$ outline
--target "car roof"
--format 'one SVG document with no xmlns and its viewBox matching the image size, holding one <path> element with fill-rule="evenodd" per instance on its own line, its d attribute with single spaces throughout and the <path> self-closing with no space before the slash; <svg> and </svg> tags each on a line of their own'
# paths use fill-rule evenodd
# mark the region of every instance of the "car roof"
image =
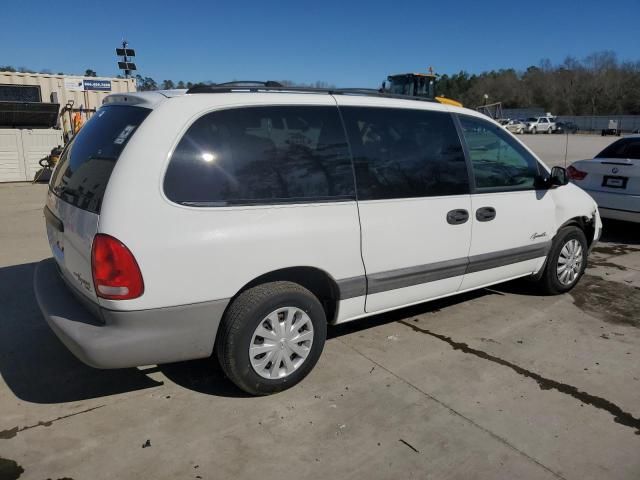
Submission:
<svg viewBox="0 0 640 480">
<path fill-rule="evenodd" d="M 175 89 L 111 94 L 103 100 L 103 105 L 134 105 L 154 109 L 163 103 L 169 100 L 189 97 L 206 96 L 209 103 L 213 95 L 220 96 L 220 100 L 227 99 L 231 96 L 242 95 L 244 104 L 264 104 L 265 97 L 273 99 L 275 95 L 294 95 L 298 97 L 309 95 L 333 95 L 337 98 L 350 98 L 350 101 L 339 101 L 341 105 L 359 103 L 363 105 L 405 108 L 455 112 L 478 117 L 494 121 L 482 113 L 463 107 L 443 104 L 434 100 L 389 94 L 381 94 L 375 90 L 355 89 L 302 89 L 298 88 L 273 90 L 268 88 L 252 90 L 240 87 L 224 91 L 219 91 L 190 93 L 188 89 Z M 227 103 L 221 100 L 220 104 Z"/>
</svg>

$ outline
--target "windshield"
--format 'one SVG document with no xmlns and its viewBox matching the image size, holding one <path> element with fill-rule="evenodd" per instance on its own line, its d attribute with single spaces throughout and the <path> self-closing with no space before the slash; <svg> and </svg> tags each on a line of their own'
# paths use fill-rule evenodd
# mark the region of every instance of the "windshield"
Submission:
<svg viewBox="0 0 640 480">
<path fill-rule="evenodd" d="M 639 159 L 640 159 L 640 137 L 636 137 L 634 138 L 626 138 L 620 139 L 610 145 L 597 155 L 595 158 Z"/>
<path fill-rule="evenodd" d="M 429 98 L 435 98 L 435 82 L 433 77 L 425 76 L 399 75 L 401 76 L 396 76 L 388 77 L 389 85 L 389 91 L 394 94 L 414 96 L 421 96 Z"/>
<path fill-rule="evenodd" d="M 100 108 L 96 113 L 76 135 L 61 157 L 50 184 L 51 191 L 63 200 L 75 206 L 94 213 L 99 213 L 104 193 L 112 171 L 119 156 L 136 129 L 152 110 L 139 107 L 111 105 Z"/>
</svg>

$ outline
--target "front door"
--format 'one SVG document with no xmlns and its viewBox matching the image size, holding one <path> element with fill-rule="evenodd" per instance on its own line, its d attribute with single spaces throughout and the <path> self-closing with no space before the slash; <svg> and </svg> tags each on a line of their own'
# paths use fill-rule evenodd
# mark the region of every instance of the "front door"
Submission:
<svg viewBox="0 0 640 480">
<path fill-rule="evenodd" d="M 498 126 L 480 118 L 460 115 L 459 119 L 472 167 L 475 186 L 471 201 L 472 239 L 469 255 L 469 266 L 460 290 L 471 289 L 535 272 L 541 265 L 547 253 L 553 233 L 555 215 L 553 198 L 545 189 L 536 190 L 537 177 L 545 171 L 532 154 L 514 138 Z"/>
<path fill-rule="evenodd" d="M 354 98 L 338 97 L 353 154 L 362 237 L 362 252 L 367 278 L 366 312 L 374 312 L 411 304 L 457 292 L 466 268 L 471 236 L 469 181 L 464 155 L 452 116 L 448 113 L 423 110 L 354 106 Z"/>
</svg>

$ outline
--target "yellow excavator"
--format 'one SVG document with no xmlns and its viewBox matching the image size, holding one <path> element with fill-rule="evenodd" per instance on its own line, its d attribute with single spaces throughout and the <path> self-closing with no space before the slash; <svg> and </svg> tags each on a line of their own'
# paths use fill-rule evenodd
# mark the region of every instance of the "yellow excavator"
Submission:
<svg viewBox="0 0 640 480">
<path fill-rule="evenodd" d="M 437 101 L 441 103 L 455 106 L 462 107 L 462 103 L 442 96 L 438 96 L 436 87 L 438 75 L 430 67 L 428 73 L 408 73 L 391 75 L 387 77 L 388 84 L 383 83 L 383 90 L 393 94 L 413 96 L 427 98 Z"/>
</svg>

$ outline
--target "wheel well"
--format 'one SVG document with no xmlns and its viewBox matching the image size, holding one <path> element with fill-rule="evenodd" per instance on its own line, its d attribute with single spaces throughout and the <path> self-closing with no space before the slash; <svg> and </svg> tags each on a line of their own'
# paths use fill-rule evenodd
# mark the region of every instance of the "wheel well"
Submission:
<svg viewBox="0 0 640 480">
<path fill-rule="evenodd" d="M 234 298 L 246 290 L 261 284 L 276 281 L 289 281 L 300 285 L 307 289 L 317 297 L 324 308 L 327 321 L 331 323 L 335 320 L 337 313 L 339 294 L 339 289 L 337 284 L 333 278 L 326 272 L 320 269 L 312 267 L 290 267 L 269 272 L 258 277 L 248 283 L 238 292 Z"/>
<path fill-rule="evenodd" d="M 593 242 L 595 231 L 595 218 L 591 219 L 587 217 L 574 217 L 563 224 L 558 230 L 566 226 L 575 226 L 581 229 L 585 234 L 589 248 Z"/>
</svg>

